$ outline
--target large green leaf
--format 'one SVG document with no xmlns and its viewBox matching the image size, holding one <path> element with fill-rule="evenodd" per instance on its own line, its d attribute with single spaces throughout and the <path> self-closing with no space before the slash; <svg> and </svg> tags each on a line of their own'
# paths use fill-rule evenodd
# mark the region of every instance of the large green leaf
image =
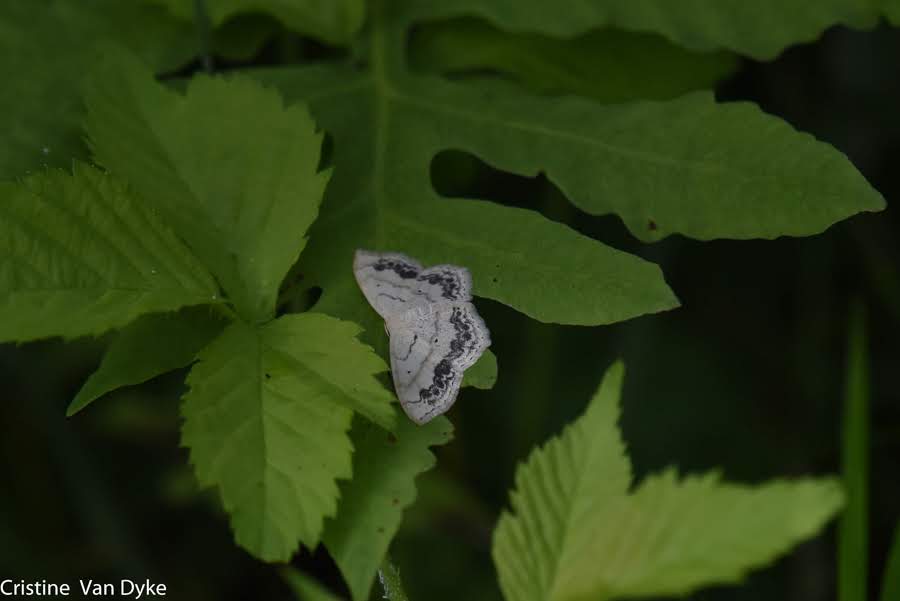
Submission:
<svg viewBox="0 0 900 601">
<path fill-rule="evenodd" d="M 636 235 L 651 241 L 676 232 L 703 239 L 769 237 L 813 234 L 859 211 L 881 209 L 883 200 L 841 154 L 747 103 L 717 104 L 710 93 L 696 93 L 673 101 L 604 106 L 579 98 L 552 99 L 529 96 L 514 86 L 483 82 L 469 86 L 409 75 L 403 63 L 406 36 L 417 7 L 400 1 L 388 12 L 377 0 L 373 5 L 368 70 L 335 65 L 257 72 L 259 78 L 277 84 L 288 98 L 307 100 L 319 123 L 334 136 L 334 178 L 300 267 L 306 277 L 325 291 L 316 309 L 370 325 L 373 318 L 347 269 L 356 247 L 403 251 L 427 263 L 454 262 L 472 269 L 475 294 L 498 300 L 542 321 L 576 324 L 609 323 L 672 307 L 676 302 L 654 266 L 604 246 L 530 211 L 477 200 L 439 198 L 429 180 L 430 161 L 442 149 L 464 150 L 503 170 L 529 176 L 544 172 L 578 207 L 596 214 L 618 212 Z"/>
<path fill-rule="evenodd" d="M 358 291 L 349 268 L 354 250 L 359 247 L 403 251 L 429 264 L 454 262 L 472 270 L 475 295 L 496 299 L 542 321 L 581 324 L 609 323 L 674 307 L 677 302 L 655 265 L 598 243 L 536 213 L 478 200 L 438 198 L 428 179 L 430 159 L 439 151 L 458 143 L 457 139 L 480 129 L 475 120 L 469 122 L 450 106 L 460 100 L 459 110 L 466 109 L 465 88 L 455 87 L 451 97 L 437 102 L 429 93 L 431 82 L 409 81 L 410 87 L 396 89 L 381 66 L 367 75 L 334 66 L 272 71 L 257 75 L 278 85 L 288 97 L 307 100 L 317 119 L 335 138 L 334 174 L 320 220 L 312 227 L 310 244 L 301 262 L 305 276 L 325 289 L 316 309 L 369 325 L 375 316 Z M 501 138 L 516 133 L 502 123 L 484 124 L 498 151 L 518 154 L 524 151 Z M 463 126 L 459 136 L 452 129 Z"/>
<path fill-rule="evenodd" d="M 837 25 L 865 28 L 875 26 L 879 12 L 871 0 L 758 0 L 752 3 L 741 0 L 683 0 L 679 2 L 664 0 L 607 0 L 603 2 L 592 0 L 569 0 L 564 4 L 545 2 L 522 2 L 515 0 L 458 0 L 451 2 L 436 0 L 405 0 L 418 19 L 432 19 L 466 15 L 484 18 L 508 30 L 539 32 L 555 36 L 570 37 L 603 27 L 614 27 L 626 30 L 659 33 L 679 45 L 701 51 L 727 49 L 762 60 L 771 59 L 788 46 L 814 40 L 827 28 Z"/>
<path fill-rule="evenodd" d="M 226 325 L 225 321 L 216 315 L 207 307 L 185 309 L 177 313 L 150 314 L 142 316 L 118 332 L 105 353 L 98 369 L 87 380 L 68 407 L 67 416 L 73 415 L 104 394 L 119 388 L 141 383 L 166 372 L 186 366 L 193 362 L 198 352 L 212 340 Z"/>
<path fill-rule="evenodd" d="M 305 245 L 305 231 L 316 218 L 328 175 L 317 171 L 322 137 L 305 108 L 296 104 L 285 108 L 278 94 L 244 78 L 216 79 L 203 76 L 192 78 L 184 97 L 161 86 L 133 60 L 116 56 L 94 77 L 85 95 L 88 108 L 87 128 L 97 161 L 127 179 L 147 202 L 158 209 L 219 279 L 230 301 L 247 321 L 261 322 L 273 316 L 280 282 Z"/>
<path fill-rule="evenodd" d="M 503 513 L 495 531 L 493 553 L 506 601 L 545 601 L 592 600 L 685 594 L 705 585 L 738 582 L 748 570 L 768 563 L 795 544 L 815 534 L 839 509 L 843 500 L 839 484 L 833 479 L 780 481 L 754 487 L 722 483 L 716 473 L 679 480 L 672 469 L 648 478 L 629 495 L 630 467 L 616 428 L 622 365 L 611 367 L 584 415 L 540 449 L 535 450 L 516 473 L 516 489 L 511 495 L 512 513 Z"/>
<path fill-rule="evenodd" d="M 372 350 L 357 341 L 358 327 L 317 313 L 285 316 L 259 327 L 233 322 L 212 344 L 202 351 L 187 380 L 191 390 L 185 395 L 183 441 L 189 450 L 200 483 L 218 488 L 238 543 L 262 559 L 286 561 L 295 550 L 299 541 L 311 549 L 319 542 L 324 518 L 335 514 L 339 492 L 336 480 L 350 478 L 352 445 L 347 435 L 352 415 L 351 407 L 362 407 L 371 413 L 392 417 L 391 396 L 373 375 L 387 368 Z"/>
<path fill-rule="evenodd" d="M 172 70 L 187 61 L 195 52 L 196 38 L 192 27 L 169 17 L 158 7 L 141 6 L 139 2 L 116 0 L 6 0 L 0 4 L 0 77 L 6 83 L 8 92 L 0 97 L 0 131 L 4 131 L 4 142 L 0 151 L 0 179 L 12 179 L 44 165 L 68 167 L 73 157 L 87 157 L 79 129 L 82 113 L 80 87 L 83 76 L 103 54 L 107 44 L 116 43 L 124 45 L 143 59 L 157 72 Z"/>
<path fill-rule="evenodd" d="M 133 195 L 112 176 L 77 163 L 73 175 L 54 169 L 31 177 L 18 184 L 0 182 L 0 341 L 23 341 L 52 336 L 74 337 L 99 333 L 124 325 L 144 313 L 174 310 L 184 306 L 218 302 L 216 283 L 203 266 L 150 209 L 134 199 Z"/>
<path fill-rule="evenodd" d="M 420 70 L 456 75 L 481 74 L 487 71 L 508 75 L 531 90 L 543 94 L 579 94 L 608 104 L 636 99 L 669 99 L 693 90 L 710 88 L 736 68 L 738 58 L 728 53 L 698 53 L 681 48 L 656 35 L 608 29 L 592 31 L 572 39 L 560 39 L 532 33 L 515 33 L 504 31 L 478 19 L 464 18 L 423 24 L 414 30 L 410 43 L 409 58 L 412 65 Z"/>
<path fill-rule="evenodd" d="M 203 3 L 212 26 L 219 26 L 236 15 L 248 13 L 265 13 L 277 18 L 288 28 L 335 44 L 348 42 L 360 28 L 365 16 L 365 0 L 210 0 Z M 195 0 L 148 0 L 165 6 L 175 15 L 187 20 L 194 19 Z"/>
<path fill-rule="evenodd" d="M 414 480 L 417 475 L 431 468 L 436 462 L 428 447 L 445 444 L 451 438 L 452 426 L 446 418 L 440 417 L 422 426 L 418 426 L 402 416 L 398 416 L 398 426 L 395 433 L 388 433 L 370 423 L 359 420 L 355 423 L 351 435 L 354 445 L 353 480 L 341 486 L 341 500 L 336 518 L 326 523 L 323 541 L 340 569 L 355 601 L 367 599 L 379 565 L 400 525 L 403 510 L 412 503 L 416 495 Z"/>
</svg>

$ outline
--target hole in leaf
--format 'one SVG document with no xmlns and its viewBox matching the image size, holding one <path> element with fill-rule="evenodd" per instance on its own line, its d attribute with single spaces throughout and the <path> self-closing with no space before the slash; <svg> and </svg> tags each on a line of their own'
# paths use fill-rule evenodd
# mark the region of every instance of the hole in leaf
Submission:
<svg viewBox="0 0 900 601">
<path fill-rule="evenodd" d="M 530 177 L 518 175 L 497 169 L 480 160 L 474 154 L 458 150 L 445 150 L 436 154 L 430 165 L 431 183 L 439 195 L 449 199 L 458 198 L 489 200 L 507 206 L 534 210 L 551 220 L 563 223 L 583 234 L 623 250 L 636 252 L 643 247 L 628 232 L 619 218 L 613 215 L 595 216 L 582 211 L 569 201 L 556 185 L 543 173 Z"/>
</svg>

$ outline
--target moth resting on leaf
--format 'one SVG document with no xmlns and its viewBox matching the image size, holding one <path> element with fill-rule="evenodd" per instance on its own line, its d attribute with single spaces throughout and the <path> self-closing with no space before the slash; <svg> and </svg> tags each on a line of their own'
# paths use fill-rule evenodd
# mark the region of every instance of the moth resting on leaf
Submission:
<svg viewBox="0 0 900 601">
<path fill-rule="evenodd" d="M 471 276 L 467 268 L 451 265 L 437 265 L 425 269 L 416 261 L 400 253 L 378 253 L 357 249 L 353 265 L 356 280 L 369 303 L 385 321 L 385 328 L 390 339 L 389 352 L 395 390 L 406 414 L 415 422 L 420 425 L 447 411 L 456 400 L 464 371 L 475 363 L 490 344 L 490 333 L 471 301 Z"/>
</svg>

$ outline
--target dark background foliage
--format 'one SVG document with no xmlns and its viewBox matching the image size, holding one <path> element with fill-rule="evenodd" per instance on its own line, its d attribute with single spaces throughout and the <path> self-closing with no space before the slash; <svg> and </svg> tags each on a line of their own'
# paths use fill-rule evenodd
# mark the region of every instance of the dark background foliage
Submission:
<svg viewBox="0 0 900 601">
<path fill-rule="evenodd" d="M 893 528 L 900 515 L 900 396 L 895 385 L 900 320 L 900 249 L 894 235 L 900 226 L 894 210 L 854 217 L 811 239 L 697 242 L 677 236 L 649 246 L 634 241 L 616 217 L 596 218 L 577 212 L 545 178 L 525 179 L 498 173 L 466 154 L 442 153 L 432 163 L 435 187 L 449 196 L 474 196 L 532 208 L 612 245 L 659 263 L 684 307 L 608 327 L 566 327 L 536 323 L 500 304 L 482 300 L 477 303 L 492 331 L 501 370 L 494 391 L 465 390 L 450 416 L 456 427 L 456 441 L 438 450 L 438 469 L 420 478 L 420 499 L 409 512 L 392 549 L 412 599 L 500 599 L 489 551 L 490 533 L 512 483 L 516 462 L 581 411 L 608 363 L 620 355 L 627 365 L 622 426 L 639 477 L 673 463 L 685 472 L 720 468 L 729 479 L 752 483 L 780 476 L 839 472 L 841 412 L 848 309 L 855 298 L 867 307 L 872 363 L 870 590 L 877 591 Z M 0 406 L 0 575 L 73 582 L 82 577 L 151 579 L 166 583 L 175 599 L 292 599 L 275 569 L 256 561 L 232 543 L 227 523 L 212 494 L 198 493 L 178 437 L 181 373 L 111 395 L 69 421 L 63 417 L 66 406 L 100 358 L 103 339 L 0 346 L 3 402 Z M 900 83 L 895 60 L 900 54 L 900 31 L 886 27 L 865 33 L 833 28 L 818 42 L 790 49 L 771 63 L 744 62 L 717 90 L 720 100 L 748 100 L 842 150 L 889 202 L 900 196 Z M 755 573 L 744 586 L 712 589 L 695 594 L 692 599 L 822 599 L 834 596 L 835 556 L 833 528 L 768 569 Z M 293 562 L 340 590 L 340 578 L 324 551 L 297 556 Z M 257 57 L 260 64 L 279 52 L 323 53 L 318 47 L 294 43 L 270 45 Z"/>
</svg>

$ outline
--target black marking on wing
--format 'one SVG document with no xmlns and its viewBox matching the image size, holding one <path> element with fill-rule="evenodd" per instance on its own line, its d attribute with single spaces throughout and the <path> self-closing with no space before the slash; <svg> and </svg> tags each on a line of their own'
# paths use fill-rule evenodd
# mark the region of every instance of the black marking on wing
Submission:
<svg viewBox="0 0 900 601">
<path fill-rule="evenodd" d="M 419 273 L 418 269 L 406 262 L 395 258 L 381 258 L 372 265 L 372 268 L 377 271 L 391 270 L 396 274 L 403 279 L 412 279 L 417 277 Z"/>
<path fill-rule="evenodd" d="M 455 300 L 459 299 L 460 293 L 460 284 L 457 273 L 449 269 L 445 269 L 438 273 L 432 273 L 420 275 L 416 278 L 419 281 L 423 281 L 433 285 L 441 286 L 443 298 L 450 300 Z"/>
<path fill-rule="evenodd" d="M 376 296 L 379 297 L 386 297 L 392 300 L 394 300 L 403 303 L 408 302 L 404 299 L 385 293 L 380 293 Z"/>
<path fill-rule="evenodd" d="M 398 357 L 399 360 L 404 361 L 410 357 L 412 350 L 418 339 L 418 335 L 414 333 L 414 337 L 412 341 L 409 346 L 408 350 L 405 356 L 403 357 Z"/>
<path fill-rule="evenodd" d="M 427 388 L 421 390 L 419 394 L 420 401 L 433 406 L 439 399 L 443 397 L 457 373 L 453 363 L 470 350 L 475 337 L 474 330 L 476 326 L 472 320 L 468 318 L 460 307 L 453 307 L 449 320 L 453 327 L 455 332 L 454 338 L 450 341 L 450 352 L 436 364 L 434 371 L 432 384 Z"/>
</svg>

